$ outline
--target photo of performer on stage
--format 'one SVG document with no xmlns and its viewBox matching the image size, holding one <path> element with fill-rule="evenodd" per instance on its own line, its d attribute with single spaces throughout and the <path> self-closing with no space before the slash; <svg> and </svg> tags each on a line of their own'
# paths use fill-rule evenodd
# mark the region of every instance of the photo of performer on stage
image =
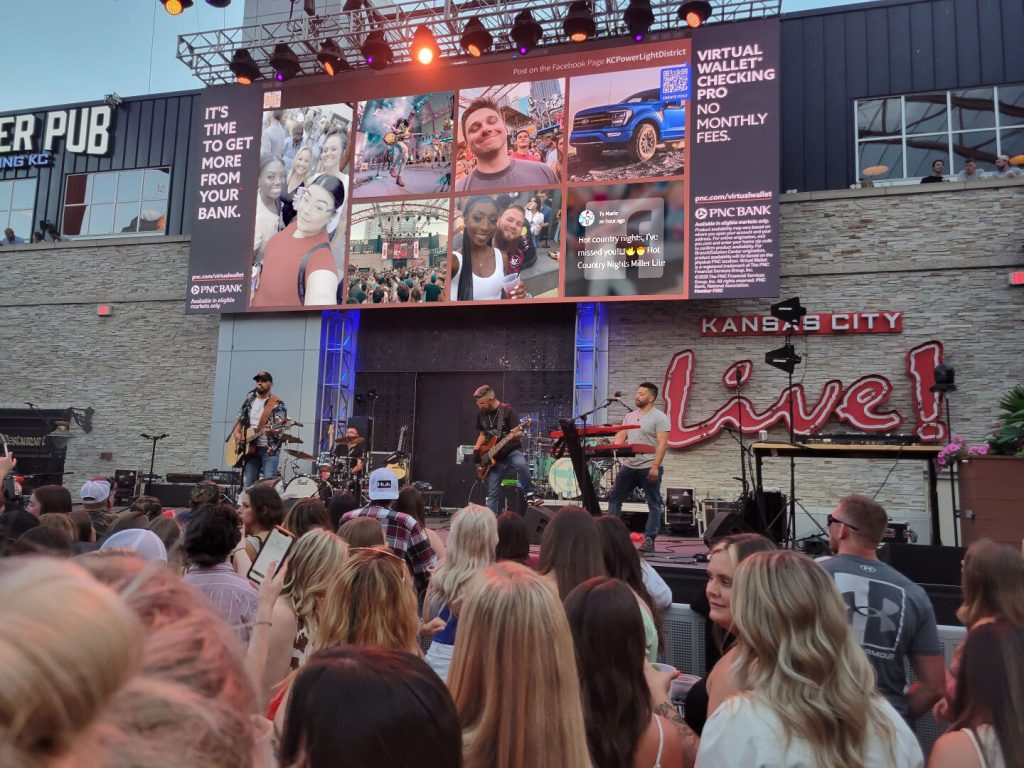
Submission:
<svg viewBox="0 0 1024 768">
<path fill-rule="evenodd" d="M 562 193 L 557 189 L 542 190 L 456 198 L 455 205 L 456 212 L 453 229 L 453 278 L 451 284 L 451 299 L 459 301 L 534 298 L 550 298 L 559 296 L 559 270 L 561 249 L 559 224 L 562 206 Z M 462 260 L 471 252 L 473 260 L 472 279 L 461 271 Z M 491 215 L 492 209 L 497 212 L 496 218 Z M 515 292 L 517 286 L 524 289 Z"/>
<path fill-rule="evenodd" d="M 662 519 L 661 481 L 663 472 L 662 463 L 667 449 L 670 424 L 667 414 L 655 407 L 659 390 L 652 382 L 643 382 L 638 388 L 635 395 L 636 408 L 625 416 L 622 423 L 623 429 L 615 435 L 613 443 L 619 445 L 643 446 L 653 448 L 653 452 L 638 452 L 632 457 L 622 459 L 608 498 L 608 514 L 618 517 L 622 515 L 622 505 L 627 496 L 638 487 L 643 490 L 648 507 L 648 515 L 641 552 L 653 552 L 656 548 L 654 542 L 661 528 Z"/>
<path fill-rule="evenodd" d="M 458 137 L 455 152 L 460 161 L 456 169 L 455 192 L 482 192 L 553 186 L 559 183 L 558 169 L 549 164 L 552 148 L 563 131 L 565 79 L 553 79 L 526 83 L 507 84 L 459 91 Z M 539 145 L 542 141 L 544 146 L 543 156 Z"/>
<path fill-rule="evenodd" d="M 243 471 L 243 487 L 248 488 L 262 478 L 273 478 L 279 476 L 278 468 L 283 431 L 287 425 L 287 409 L 284 401 L 272 393 L 273 377 L 268 371 L 260 371 L 252 378 L 256 385 L 245 397 L 232 430 L 231 437 L 238 452 L 244 456 Z"/>
<path fill-rule="evenodd" d="M 515 471 L 520 487 L 528 503 L 533 505 L 537 500 L 528 465 L 524 456 L 520 439 L 522 432 L 519 417 L 510 404 L 500 402 L 491 386 L 485 384 L 474 390 L 473 396 L 478 412 L 476 425 L 479 431 L 474 447 L 474 462 L 478 465 L 477 474 L 486 484 L 486 504 L 496 515 L 500 512 L 498 505 L 501 483 L 510 468 Z M 504 441 L 503 445 L 490 458 L 486 455 Z"/>
<path fill-rule="evenodd" d="M 451 184 L 451 153 L 443 148 L 451 143 L 454 123 L 454 92 L 436 93 L 360 102 L 358 106 L 354 167 L 354 195 L 357 200 L 399 195 L 426 194 L 448 191 Z"/>
<path fill-rule="evenodd" d="M 346 283 L 346 304 L 413 304 L 446 301 L 448 253 L 449 201 L 445 198 L 405 199 L 353 205 L 350 232 L 350 253 Z"/>
</svg>

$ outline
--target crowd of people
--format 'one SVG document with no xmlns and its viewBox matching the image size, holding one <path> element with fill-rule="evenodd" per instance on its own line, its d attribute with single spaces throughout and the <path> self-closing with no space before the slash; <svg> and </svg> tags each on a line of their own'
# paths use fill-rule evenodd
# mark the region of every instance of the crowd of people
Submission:
<svg viewBox="0 0 1024 768">
<path fill-rule="evenodd" d="M 930 174 L 921 178 L 920 183 L 937 183 L 949 180 L 960 182 L 969 182 L 996 179 L 1017 179 L 1024 178 L 1024 170 L 1014 167 L 1010 162 L 1010 158 L 1004 154 L 996 155 L 993 168 L 987 171 L 979 168 L 975 158 L 969 157 L 965 160 L 963 170 L 948 179 L 944 174 L 945 161 L 941 160 L 933 161 Z"/>
<path fill-rule="evenodd" d="M 818 562 L 750 533 L 724 538 L 711 548 L 705 606 L 723 653 L 704 680 L 689 687 L 682 716 L 672 690 L 679 673 L 653 664 L 664 644 L 663 618 L 672 592 L 641 558 L 622 520 L 563 506 L 543 531 L 539 558 L 530 555 L 525 519 L 472 505 L 454 514 L 446 544 L 427 534 L 420 493 L 383 468 L 371 478 L 369 503 L 361 507 L 347 494 L 286 504 L 270 485 L 251 485 L 232 506 L 212 481 L 194 486 L 189 509 L 172 511 L 146 496 L 115 512 L 110 481 L 92 478 L 80 488 L 80 508 L 61 485 L 33 489 L 25 509 L 7 509 L 0 518 L 7 556 L 0 561 L 0 764 L 7 766 L 203 766 L 248 767 L 630 768 L 700 766 L 924 766 L 924 755 L 908 723 L 932 706 L 951 726 L 933 748 L 928 766 L 1020 766 L 1024 757 L 1024 557 L 1011 547 L 981 540 L 964 557 L 962 620 L 970 631 L 939 691 L 890 690 L 856 630 L 858 598 L 847 595 L 854 566 L 878 563 L 866 552 L 880 508 L 860 496 L 842 499 L 828 523 L 834 557 Z M 261 551 L 278 526 L 295 535 L 283 563 L 271 563 L 259 587 L 249 579 Z M 0 456 L 0 476 L 13 469 L 13 458 Z"/>
<path fill-rule="evenodd" d="M 446 285 L 447 261 L 432 267 L 385 268 L 369 270 L 360 270 L 350 267 L 346 300 L 346 304 L 382 304 L 440 302 L 447 301 Z"/>
</svg>

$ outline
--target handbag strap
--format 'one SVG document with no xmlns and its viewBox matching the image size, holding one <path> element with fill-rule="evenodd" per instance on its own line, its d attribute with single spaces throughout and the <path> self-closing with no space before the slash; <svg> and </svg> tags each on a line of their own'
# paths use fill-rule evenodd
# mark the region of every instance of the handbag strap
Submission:
<svg viewBox="0 0 1024 768">
<path fill-rule="evenodd" d="M 317 250 L 324 249 L 330 250 L 330 245 L 325 242 L 320 242 L 307 251 L 302 260 L 298 271 L 297 288 L 299 303 L 304 305 L 306 286 L 305 288 L 307 267 L 312 257 Z"/>
</svg>

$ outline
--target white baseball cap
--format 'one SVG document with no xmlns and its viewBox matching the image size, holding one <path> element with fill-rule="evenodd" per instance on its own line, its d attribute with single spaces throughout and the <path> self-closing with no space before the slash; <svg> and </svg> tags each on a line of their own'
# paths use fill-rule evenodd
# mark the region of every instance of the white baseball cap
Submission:
<svg viewBox="0 0 1024 768">
<path fill-rule="evenodd" d="M 370 475 L 369 482 L 369 496 L 371 500 L 390 500 L 397 499 L 399 495 L 399 482 L 397 476 L 394 471 L 386 467 L 375 469 Z"/>
</svg>

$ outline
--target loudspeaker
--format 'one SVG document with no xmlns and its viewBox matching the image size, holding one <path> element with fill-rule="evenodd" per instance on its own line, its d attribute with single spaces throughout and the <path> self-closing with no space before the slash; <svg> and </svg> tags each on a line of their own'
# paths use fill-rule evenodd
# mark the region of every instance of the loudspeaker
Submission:
<svg viewBox="0 0 1024 768">
<path fill-rule="evenodd" d="M 129 504 L 136 495 L 136 486 L 139 472 L 133 470 L 129 470 L 117 469 L 114 474 L 115 489 L 114 490 L 114 504 Z"/>
<path fill-rule="evenodd" d="M 165 477 L 167 483 L 178 484 L 196 484 L 204 479 L 203 473 L 179 472 L 168 472 Z"/>
<path fill-rule="evenodd" d="M 765 510 L 763 522 L 758 508 L 756 491 L 749 492 L 747 496 L 740 499 L 742 519 L 750 530 L 764 535 L 777 543 L 781 543 L 785 539 L 787 525 L 786 506 L 787 498 L 778 490 L 766 490 L 762 493 Z"/>
<path fill-rule="evenodd" d="M 708 524 L 703 537 L 705 544 L 709 545 L 716 540 L 737 533 L 749 532 L 750 528 L 745 524 L 741 515 L 734 511 L 724 510 L 717 513 L 713 520 Z"/>
<path fill-rule="evenodd" d="M 885 543 L 877 551 L 879 559 L 888 564 L 913 581 L 919 584 L 933 584 L 959 587 L 961 583 L 961 568 L 960 563 L 966 551 L 964 547 Z"/>
<path fill-rule="evenodd" d="M 539 545 L 544 532 L 555 512 L 542 506 L 527 506 L 524 518 L 529 534 L 531 544 Z"/>
<path fill-rule="evenodd" d="M 190 506 L 190 495 L 194 484 L 150 483 L 146 485 L 145 493 L 158 498 L 165 507 L 175 507 L 186 508 Z"/>
</svg>

